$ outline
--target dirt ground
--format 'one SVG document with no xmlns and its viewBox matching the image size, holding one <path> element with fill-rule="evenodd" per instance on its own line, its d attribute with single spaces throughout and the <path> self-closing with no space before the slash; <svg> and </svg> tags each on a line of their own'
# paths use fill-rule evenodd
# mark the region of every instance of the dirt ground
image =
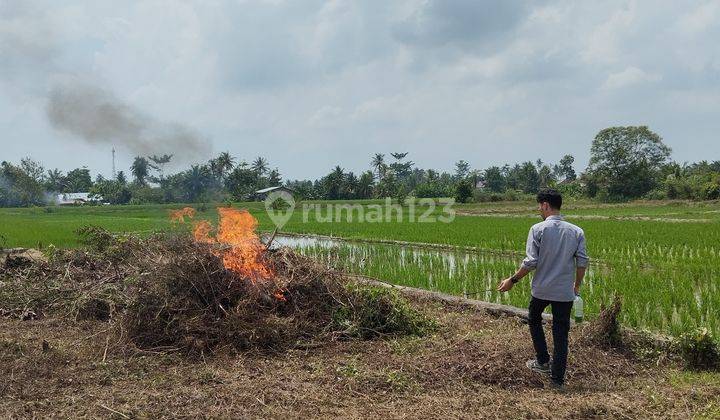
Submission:
<svg viewBox="0 0 720 420">
<path fill-rule="evenodd" d="M 116 344 L 107 322 L 46 319 L 26 321 L 0 319 L 0 418 L 54 417 L 164 418 L 171 417 L 331 418 L 335 417 L 444 418 L 601 418 L 720 418 L 720 373 L 686 373 L 668 361 L 640 361 L 631 356 L 578 342 L 579 331 L 572 331 L 567 390 L 563 394 L 548 389 L 548 379 L 525 368 L 525 361 L 533 356 L 527 328 L 516 318 L 499 318 L 435 303 L 419 302 L 441 325 L 431 337 L 306 343 L 303 348 L 276 355 L 238 354 L 222 350 L 213 355 L 192 361 L 180 355 L 131 351 Z"/>
</svg>

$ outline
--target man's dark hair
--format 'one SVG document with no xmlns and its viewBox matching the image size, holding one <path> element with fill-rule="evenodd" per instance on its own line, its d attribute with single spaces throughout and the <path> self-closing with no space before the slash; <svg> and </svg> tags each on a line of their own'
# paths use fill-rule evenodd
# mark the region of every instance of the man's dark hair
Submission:
<svg viewBox="0 0 720 420">
<path fill-rule="evenodd" d="M 556 210 L 560 210 L 562 205 L 562 195 L 558 191 L 554 189 L 547 188 L 539 191 L 537 195 L 537 202 L 540 203 L 547 202 L 551 208 Z"/>
</svg>

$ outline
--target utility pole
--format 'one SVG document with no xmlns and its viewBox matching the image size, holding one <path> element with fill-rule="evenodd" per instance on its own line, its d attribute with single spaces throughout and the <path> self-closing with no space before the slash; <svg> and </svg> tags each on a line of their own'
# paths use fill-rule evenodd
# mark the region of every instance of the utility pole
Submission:
<svg viewBox="0 0 720 420">
<path fill-rule="evenodd" d="M 117 178 L 116 169 L 115 154 L 115 150 L 113 146 L 112 151 L 112 176 L 113 180 L 116 180 Z"/>
</svg>

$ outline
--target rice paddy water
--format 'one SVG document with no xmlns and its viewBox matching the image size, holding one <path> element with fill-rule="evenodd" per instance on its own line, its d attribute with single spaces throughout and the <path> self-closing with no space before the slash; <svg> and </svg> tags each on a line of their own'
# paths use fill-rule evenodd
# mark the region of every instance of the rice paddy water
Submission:
<svg viewBox="0 0 720 420">
<path fill-rule="evenodd" d="M 497 252 L 478 250 L 451 250 L 434 247 L 351 241 L 309 236 L 289 236 L 277 235 L 273 246 L 288 246 L 332 268 L 373 277 L 396 284 L 443 292 L 496 303 L 525 307 L 530 299 L 528 280 L 523 280 L 509 293 L 500 293 L 494 290 L 499 282 L 513 273 L 518 267 L 521 257 L 504 255 Z M 720 302 L 717 282 L 699 282 L 695 280 L 717 276 L 715 267 L 686 266 L 682 271 L 668 266 L 648 266 L 630 259 L 621 264 L 601 263 L 590 266 L 581 293 L 585 302 L 586 317 L 591 318 L 600 311 L 602 304 L 609 303 L 616 294 L 623 298 L 622 322 L 627 325 L 677 335 L 694 327 L 706 327 L 716 334 L 720 333 L 720 321 L 716 313 Z"/>
</svg>

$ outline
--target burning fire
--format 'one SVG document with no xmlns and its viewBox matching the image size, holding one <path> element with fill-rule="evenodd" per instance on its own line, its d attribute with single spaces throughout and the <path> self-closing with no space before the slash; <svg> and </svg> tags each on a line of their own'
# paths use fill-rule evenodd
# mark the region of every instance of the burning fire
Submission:
<svg viewBox="0 0 720 420">
<path fill-rule="evenodd" d="M 170 210 L 170 218 L 171 222 L 176 223 L 184 223 L 185 217 L 192 218 L 196 215 L 196 210 L 191 207 L 186 207 L 179 210 Z"/>
<path fill-rule="evenodd" d="M 214 227 L 206 220 L 199 221 L 194 224 L 193 233 L 195 240 L 202 243 L 216 244 L 218 246 L 214 251 L 223 261 L 225 268 L 253 281 L 270 279 L 274 274 L 271 269 L 264 264 L 263 258 L 266 248 L 255 232 L 258 222 L 248 211 L 232 208 L 217 208 L 220 218 L 218 229 L 215 237 L 210 236 Z M 185 216 L 192 218 L 195 214 L 194 209 L 186 208 L 171 213 L 171 219 L 183 222 Z"/>
</svg>

